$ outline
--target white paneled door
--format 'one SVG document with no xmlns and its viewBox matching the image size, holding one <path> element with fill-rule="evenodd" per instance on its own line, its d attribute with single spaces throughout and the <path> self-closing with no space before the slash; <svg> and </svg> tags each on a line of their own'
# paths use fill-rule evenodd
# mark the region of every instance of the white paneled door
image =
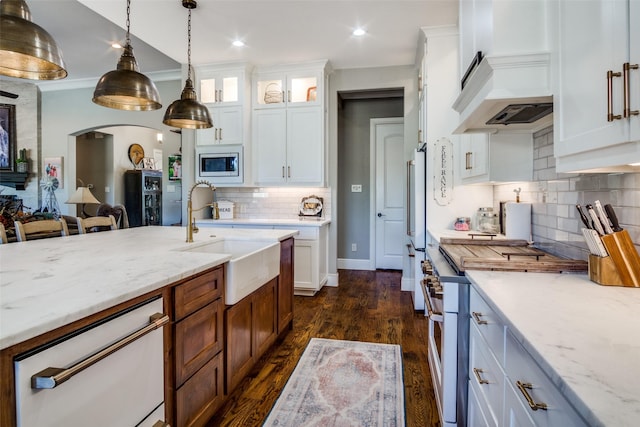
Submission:
<svg viewBox="0 0 640 427">
<path fill-rule="evenodd" d="M 406 233 L 404 204 L 405 194 L 405 172 L 403 119 L 399 118 L 390 119 L 371 119 L 371 135 L 372 145 L 375 145 L 375 203 L 374 217 L 375 227 L 375 269 L 394 269 L 401 270 L 403 266 L 403 254 L 405 237 Z"/>
</svg>

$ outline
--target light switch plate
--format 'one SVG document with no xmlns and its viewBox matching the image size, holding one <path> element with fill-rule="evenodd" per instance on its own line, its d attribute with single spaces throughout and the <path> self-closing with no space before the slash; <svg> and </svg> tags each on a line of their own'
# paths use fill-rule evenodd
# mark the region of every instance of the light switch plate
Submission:
<svg viewBox="0 0 640 427">
<path fill-rule="evenodd" d="M 362 185 L 358 185 L 354 184 L 351 187 L 351 191 L 354 192 L 362 192 Z"/>
</svg>

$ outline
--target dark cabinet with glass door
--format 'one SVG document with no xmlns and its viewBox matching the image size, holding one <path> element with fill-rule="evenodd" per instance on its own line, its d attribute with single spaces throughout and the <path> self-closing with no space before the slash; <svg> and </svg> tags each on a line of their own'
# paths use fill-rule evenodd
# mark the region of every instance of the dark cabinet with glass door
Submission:
<svg viewBox="0 0 640 427">
<path fill-rule="evenodd" d="M 153 170 L 130 170 L 125 172 L 124 181 L 125 197 L 125 207 L 127 211 L 130 226 L 134 227 L 150 225 L 162 225 L 162 172 Z"/>
</svg>

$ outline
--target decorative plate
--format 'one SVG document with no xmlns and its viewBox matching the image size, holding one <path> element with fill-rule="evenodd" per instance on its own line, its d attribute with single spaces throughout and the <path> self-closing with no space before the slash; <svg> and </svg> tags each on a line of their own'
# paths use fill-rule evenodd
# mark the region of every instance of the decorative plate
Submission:
<svg viewBox="0 0 640 427">
<path fill-rule="evenodd" d="M 128 151 L 128 154 L 130 161 L 135 165 L 133 166 L 137 166 L 144 157 L 144 150 L 142 146 L 138 144 L 131 144 Z"/>
<path fill-rule="evenodd" d="M 308 197 L 304 197 L 301 202 L 299 210 L 299 216 L 321 216 L 322 212 L 323 204 L 322 198 L 313 195 Z"/>
</svg>

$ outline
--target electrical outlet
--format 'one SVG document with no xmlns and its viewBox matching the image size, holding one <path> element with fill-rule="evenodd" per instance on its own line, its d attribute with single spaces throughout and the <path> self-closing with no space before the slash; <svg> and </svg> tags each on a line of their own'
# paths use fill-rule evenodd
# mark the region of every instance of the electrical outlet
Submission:
<svg viewBox="0 0 640 427">
<path fill-rule="evenodd" d="M 362 185 L 355 185 L 355 184 L 351 186 L 351 191 L 354 192 L 362 192 Z"/>
<path fill-rule="evenodd" d="M 351 248 L 352 251 L 355 252 L 357 251 L 357 245 L 356 243 L 352 243 Z"/>
</svg>

